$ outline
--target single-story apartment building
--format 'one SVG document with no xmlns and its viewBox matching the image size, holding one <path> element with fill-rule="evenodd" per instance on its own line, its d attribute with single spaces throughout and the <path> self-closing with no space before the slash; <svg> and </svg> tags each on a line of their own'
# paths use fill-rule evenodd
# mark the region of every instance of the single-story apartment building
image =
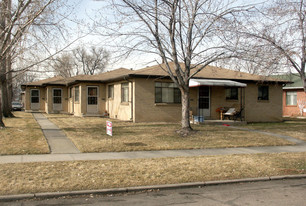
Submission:
<svg viewBox="0 0 306 206">
<path fill-rule="evenodd" d="M 37 111 L 49 113 L 68 113 L 77 116 L 108 116 L 112 118 L 137 122 L 179 122 L 181 119 L 181 95 L 180 91 L 170 78 L 165 68 L 165 65 L 156 65 L 137 70 L 131 70 L 122 68 L 96 75 L 81 75 L 68 78 L 64 78 L 58 76 L 22 85 L 22 87 L 25 92 L 25 112 Z M 193 77 L 190 81 L 190 109 L 193 115 L 197 115 L 202 116 L 206 119 L 216 120 L 220 118 L 220 108 L 234 108 L 238 111 L 242 111 L 243 119 L 248 122 L 274 122 L 282 120 L 282 86 L 288 81 L 282 80 L 278 80 L 273 78 L 245 73 L 212 66 L 207 66 Z M 169 64 L 173 69 L 173 63 Z M 184 70 L 184 64 L 180 65 Z"/>
<path fill-rule="evenodd" d="M 290 74 L 279 76 L 279 78 L 284 79 L 291 82 L 283 86 L 283 116 L 286 117 L 306 117 L 306 93 L 304 92 L 303 83 L 298 73 L 290 73 Z"/>
</svg>

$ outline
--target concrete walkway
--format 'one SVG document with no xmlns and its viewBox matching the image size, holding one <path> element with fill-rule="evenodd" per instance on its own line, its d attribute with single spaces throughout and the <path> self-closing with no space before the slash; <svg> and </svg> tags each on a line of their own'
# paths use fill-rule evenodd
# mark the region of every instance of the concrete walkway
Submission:
<svg viewBox="0 0 306 206">
<path fill-rule="evenodd" d="M 67 138 L 63 131 L 60 130 L 57 125 L 56 125 L 49 120 L 41 113 L 33 113 L 33 115 L 36 120 L 40 126 L 42 130 L 45 137 L 46 138 L 50 148 L 51 154 L 67 154 L 80 153 L 80 152 L 70 139 Z"/>
<path fill-rule="evenodd" d="M 157 158 L 168 157 L 186 157 L 206 155 L 220 155 L 243 154 L 273 153 L 292 152 L 306 152 L 306 144 L 300 144 L 302 145 L 290 146 L 278 146 L 256 147 L 225 148 L 211 149 L 205 149 L 183 150 L 174 150 L 152 151 L 121 152 L 90 153 L 68 154 L 53 154 L 31 155 L 14 155 L 0 156 L 0 164 L 9 163 L 16 163 L 39 162 L 47 162 L 66 161 L 89 160 L 102 160 L 125 159 Z"/>
</svg>

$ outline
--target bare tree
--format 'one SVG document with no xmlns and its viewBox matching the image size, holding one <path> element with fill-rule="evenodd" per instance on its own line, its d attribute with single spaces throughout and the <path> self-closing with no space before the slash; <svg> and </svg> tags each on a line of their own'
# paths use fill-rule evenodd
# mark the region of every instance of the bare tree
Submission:
<svg viewBox="0 0 306 206">
<path fill-rule="evenodd" d="M 189 120 L 189 80 L 208 65 L 214 62 L 236 56 L 234 48 L 237 43 L 232 41 L 233 34 L 231 33 L 233 25 L 235 25 L 235 15 L 244 8 L 243 7 L 235 6 L 233 1 L 215 0 L 194 0 L 190 1 L 184 0 L 133 0 L 129 1 L 125 0 L 113 1 L 112 8 L 116 8 L 115 19 L 113 23 L 108 17 L 108 25 L 100 25 L 106 32 L 106 34 L 124 41 L 117 44 L 125 51 L 127 56 L 134 52 L 152 53 L 156 58 L 156 62 L 160 63 L 164 63 L 166 70 L 173 82 L 177 85 L 181 92 L 182 111 L 181 134 L 186 135 L 192 130 Z M 170 62 L 174 62 L 174 68 L 170 68 Z M 185 66 L 180 66 L 182 61 Z M 95 24 L 99 25 L 99 21 Z"/>
<path fill-rule="evenodd" d="M 53 64 L 51 64 L 51 66 L 54 70 L 57 76 L 58 75 L 59 75 L 65 78 L 71 77 L 77 75 L 78 75 L 78 71 L 75 71 L 74 66 L 75 68 L 75 62 L 74 58 L 71 54 L 67 53 L 65 53 L 52 60 Z"/>
<path fill-rule="evenodd" d="M 247 53 L 254 50 L 254 48 L 258 50 L 257 59 L 260 65 L 266 65 L 264 69 L 269 70 L 274 67 L 270 65 L 277 65 L 278 70 L 291 69 L 299 73 L 299 74 L 304 86 L 304 90 L 306 93 L 305 65 L 306 61 L 306 2 L 303 0 L 273 0 L 257 8 L 257 12 L 247 14 L 240 22 L 239 37 L 245 39 L 245 46 L 249 51 Z M 248 58 L 249 61 L 254 61 L 254 58 Z"/>
<path fill-rule="evenodd" d="M 49 58 L 53 55 L 44 44 L 51 31 L 50 26 L 59 29 L 59 23 L 63 17 L 55 14 L 62 9 L 61 1 L 49 0 L 20 0 L 16 1 L 8 0 L 0 0 L 0 65 L 1 63 L 0 72 L 0 86 L 1 92 L 0 97 L 2 106 L 0 106 L 0 127 L 4 126 L 2 119 L 3 114 L 7 115 L 10 110 L 9 106 L 11 102 L 10 101 L 11 85 L 12 79 L 16 76 L 17 72 L 23 72 Z M 36 51 L 37 45 L 44 45 L 44 49 L 49 53 L 48 57 L 33 60 L 29 65 L 24 62 L 21 68 L 12 68 L 13 61 L 17 56 L 21 57 L 23 53 L 30 51 Z M 25 56 L 31 56 L 28 52 Z"/>
<path fill-rule="evenodd" d="M 84 48 L 86 47 L 79 47 L 74 50 L 73 49 L 73 53 L 75 60 L 77 68 L 77 74 L 81 73 L 84 74 L 88 75 L 92 75 L 103 72 L 107 65 L 109 61 L 110 55 L 108 51 L 102 48 L 103 47 L 97 48 L 92 46 L 89 51 L 89 52 Z"/>
</svg>

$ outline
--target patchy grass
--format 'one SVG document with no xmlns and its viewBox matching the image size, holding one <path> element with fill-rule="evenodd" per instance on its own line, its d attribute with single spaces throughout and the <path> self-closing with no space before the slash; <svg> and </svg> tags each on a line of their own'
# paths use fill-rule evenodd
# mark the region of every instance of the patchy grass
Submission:
<svg viewBox="0 0 306 206">
<path fill-rule="evenodd" d="M 35 119 L 33 118 L 32 114 L 23 112 L 14 112 L 15 118 L 5 118 L 4 121 L 6 128 L 0 130 L 0 155 L 4 155 L 27 154 L 36 154 L 49 153 L 49 148 L 45 138 L 44 137 L 40 127 L 37 123 Z"/>
<path fill-rule="evenodd" d="M 193 128 L 198 131 L 187 137 L 180 137 L 175 131 L 180 129 L 180 125 L 173 123 L 135 123 L 112 120 L 113 124 L 113 136 L 111 137 L 106 135 L 106 118 L 91 117 L 83 118 L 66 115 L 56 115 L 47 115 L 47 117 L 65 131 L 66 135 L 73 141 L 80 151 L 85 152 L 133 151 L 146 150 L 165 150 L 188 149 L 211 148 L 236 147 L 263 146 L 286 145 L 294 144 L 284 140 L 271 136 L 245 131 L 236 130 L 230 127 L 220 126 L 198 125 L 193 125 Z"/>
<path fill-rule="evenodd" d="M 276 123 L 258 123 L 248 124 L 246 127 L 253 129 L 280 134 L 289 136 L 297 138 L 306 141 L 306 119 L 291 119 L 287 118 L 284 122 Z"/>
<path fill-rule="evenodd" d="M 300 174 L 305 174 L 306 166 L 306 152 L 302 153 L 259 154 L 246 155 L 206 156 L 168 158 L 146 159 L 122 160 L 84 161 L 62 162 L 29 163 L 9 164 L 1 164 L 0 171 L 0 195 L 42 192 L 49 192 L 78 190 L 99 189 L 125 187 L 134 186 L 167 184 L 232 179 L 271 176 L 281 175 Z"/>
</svg>

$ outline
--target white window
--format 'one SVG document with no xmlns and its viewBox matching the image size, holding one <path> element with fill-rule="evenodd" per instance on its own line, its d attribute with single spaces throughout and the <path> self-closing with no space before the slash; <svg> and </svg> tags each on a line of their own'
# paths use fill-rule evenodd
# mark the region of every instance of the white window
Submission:
<svg viewBox="0 0 306 206">
<path fill-rule="evenodd" d="M 155 82 L 155 103 L 181 103 L 181 93 L 179 89 L 174 83 L 160 82 Z"/>
<path fill-rule="evenodd" d="M 287 105 L 291 106 L 290 105 L 294 106 L 297 105 L 297 92 L 295 91 L 287 91 L 286 94 L 286 105 Z"/>
<path fill-rule="evenodd" d="M 121 102 L 128 102 L 129 100 L 129 83 L 122 83 L 121 86 Z"/>
</svg>

